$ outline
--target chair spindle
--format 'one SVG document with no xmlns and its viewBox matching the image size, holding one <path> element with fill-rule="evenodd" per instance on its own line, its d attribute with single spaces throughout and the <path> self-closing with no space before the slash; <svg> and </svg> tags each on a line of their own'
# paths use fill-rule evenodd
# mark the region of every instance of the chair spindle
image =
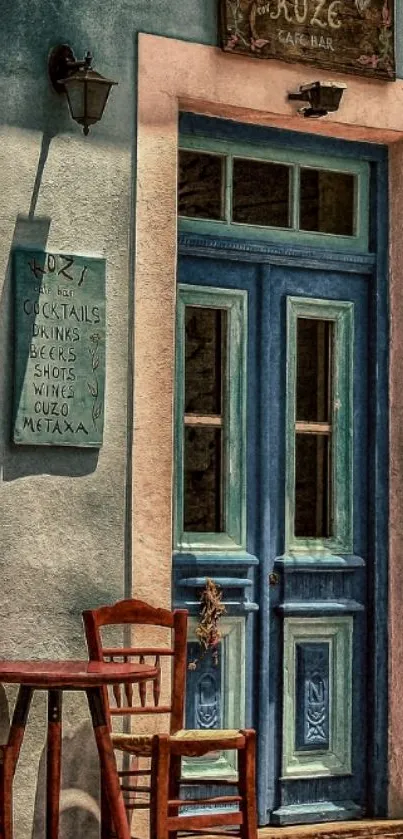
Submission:
<svg viewBox="0 0 403 839">
<path fill-rule="evenodd" d="M 157 707 L 159 704 L 160 695 L 161 691 L 161 673 L 160 656 L 158 653 L 155 658 L 155 665 L 158 669 L 158 677 L 153 680 L 153 693 L 154 705 Z"/>
<path fill-rule="evenodd" d="M 125 683 L 124 687 L 125 689 L 125 693 L 127 705 L 128 707 L 132 707 L 133 703 L 133 687 L 131 683 Z M 128 655 L 125 655 L 124 658 L 125 663 L 129 663 L 130 660 Z"/>
<path fill-rule="evenodd" d="M 146 703 L 147 683 L 145 682 L 141 683 L 139 683 L 139 688 L 140 702 L 142 707 L 146 707 Z M 141 654 L 139 660 L 141 665 L 145 663 L 145 658 L 143 654 Z"/>
</svg>

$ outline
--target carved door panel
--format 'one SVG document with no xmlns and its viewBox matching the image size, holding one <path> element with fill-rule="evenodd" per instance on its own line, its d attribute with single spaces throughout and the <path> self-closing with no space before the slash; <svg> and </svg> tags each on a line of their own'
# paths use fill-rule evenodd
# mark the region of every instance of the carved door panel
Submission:
<svg viewBox="0 0 403 839">
<path fill-rule="evenodd" d="M 189 671 L 187 683 L 187 699 L 186 720 L 187 728 L 206 729 L 223 728 L 223 722 L 221 712 L 221 663 L 219 654 L 217 661 L 212 662 L 211 655 L 200 661 L 195 669 Z M 198 659 L 200 648 L 198 642 L 189 642 L 189 661 Z"/>
<path fill-rule="evenodd" d="M 219 260 L 199 236 L 196 256 L 185 252 L 179 262 L 179 306 L 190 307 L 192 353 L 199 316 L 192 309 L 215 307 L 228 313 L 221 323 L 220 341 L 225 327 L 225 358 L 232 372 L 226 388 L 237 381 L 237 397 L 215 410 L 211 423 L 231 439 L 231 448 L 221 450 L 221 473 L 224 474 L 223 524 L 219 532 L 177 544 L 174 558 L 175 601 L 197 615 L 199 590 L 207 576 L 220 583 L 227 611 L 225 632 L 217 671 L 208 660 L 188 674 L 187 724 L 204 728 L 242 724 L 255 725 L 259 738 L 258 754 L 259 823 L 287 824 L 353 818 L 367 811 L 366 715 L 367 715 L 367 562 L 372 561 L 372 547 L 368 549 L 368 264 L 357 259 L 350 265 L 335 256 L 279 258 L 269 246 L 263 257 L 252 249 L 242 261 L 223 244 Z M 237 464 L 238 492 L 225 475 L 225 453 L 230 451 L 230 461 Z M 184 427 L 190 439 L 197 421 L 204 428 L 208 420 L 185 411 Z M 200 434 L 197 467 L 190 462 L 193 484 L 204 490 L 200 473 Z M 177 472 L 186 460 L 185 444 L 177 437 Z M 231 621 L 240 628 L 242 640 L 230 647 Z M 238 362 L 237 374 L 228 357 L 236 358 L 229 336 L 237 336 Z M 230 521 L 229 509 L 244 517 L 237 530 Z M 224 423 L 238 410 L 237 434 Z M 237 438 L 242 453 L 231 461 Z M 191 646 L 190 659 L 197 658 L 197 646 Z M 193 250 L 189 235 L 184 250 Z"/>
</svg>

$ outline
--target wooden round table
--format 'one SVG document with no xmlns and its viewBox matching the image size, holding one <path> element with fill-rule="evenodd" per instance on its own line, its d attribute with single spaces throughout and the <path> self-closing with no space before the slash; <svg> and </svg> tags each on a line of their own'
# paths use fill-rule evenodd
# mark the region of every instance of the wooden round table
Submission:
<svg viewBox="0 0 403 839">
<path fill-rule="evenodd" d="M 0 747 L 0 839 L 12 839 L 12 784 L 25 730 L 30 705 L 34 689 L 48 690 L 47 766 L 46 825 L 46 839 L 58 839 L 60 783 L 61 777 L 62 705 L 62 690 L 84 690 L 87 696 L 99 757 L 102 781 L 108 799 L 117 839 L 130 839 L 130 833 L 118 777 L 115 756 L 110 735 L 104 691 L 106 684 L 139 683 L 155 679 L 158 675 L 158 669 L 152 665 L 108 662 L 30 660 L 26 661 L 0 661 L 0 683 L 20 684 L 7 743 Z"/>
</svg>

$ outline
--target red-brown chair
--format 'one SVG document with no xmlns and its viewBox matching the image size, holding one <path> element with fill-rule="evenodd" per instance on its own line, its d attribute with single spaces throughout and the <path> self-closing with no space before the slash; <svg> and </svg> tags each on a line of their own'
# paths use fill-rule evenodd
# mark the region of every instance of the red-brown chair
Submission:
<svg viewBox="0 0 403 839">
<path fill-rule="evenodd" d="M 113 733 L 112 740 L 115 748 L 138 757 L 151 757 L 151 770 L 135 769 L 123 770 L 119 773 L 127 810 L 150 806 L 151 839 L 168 839 L 168 834 L 202 830 L 231 825 L 239 827 L 241 839 L 257 839 L 255 787 L 255 732 L 251 730 L 187 730 L 183 728 L 186 677 L 187 611 L 181 610 L 169 611 L 152 607 L 140 600 L 125 600 L 109 606 L 83 612 L 83 617 L 90 658 L 96 660 L 117 660 L 130 661 L 134 658 L 144 662 L 147 656 L 154 657 L 153 663 L 159 668 L 159 677 L 153 682 L 151 702 L 145 685 L 139 685 L 138 702 L 131 686 L 115 689 L 112 695 L 105 694 L 109 704 L 109 722 L 112 728 L 113 715 L 169 714 L 169 733 L 151 736 L 134 733 Z M 235 794 L 183 801 L 180 797 L 182 757 L 196 757 L 221 750 L 236 750 L 238 757 L 238 780 L 209 779 L 209 784 L 221 787 L 238 787 Z M 170 647 L 106 647 L 102 645 L 101 628 L 118 624 L 165 626 L 173 631 Z M 172 661 L 170 704 L 160 704 L 161 684 L 161 658 L 164 654 L 170 656 Z M 105 797 L 101 794 L 101 839 L 109 839 L 114 835 Z M 136 785 L 137 776 L 151 773 L 151 787 Z M 136 794 L 150 791 L 151 801 L 145 804 L 136 800 Z M 202 804 L 211 808 L 208 812 L 193 814 L 188 809 Z M 185 779 L 186 787 L 203 784 L 203 779 Z M 219 812 L 216 806 L 234 804 L 232 811 Z M 134 785 L 124 783 L 127 777 L 134 778 Z"/>
<path fill-rule="evenodd" d="M 221 827 L 238 826 L 241 839 L 257 839 L 255 759 L 255 730 L 183 730 L 170 735 L 156 734 L 153 739 L 152 750 L 152 779 L 150 834 L 151 839 L 169 839 L 170 832 L 174 836 L 177 832 L 196 833 L 207 829 L 217 835 Z M 182 757 L 198 757 L 218 750 L 236 750 L 238 759 L 238 777 L 237 781 L 209 778 L 209 784 L 222 787 L 237 787 L 236 794 L 180 800 L 180 762 Z M 203 784 L 203 778 L 183 781 L 187 786 Z M 191 813 L 191 807 L 201 808 L 210 807 L 206 812 Z M 234 806 L 225 812 L 217 809 L 224 804 Z M 225 830 L 224 836 L 234 835 Z"/>
<path fill-rule="evenodd" d="M 89 655 L 91 660 L 152 662 L 159 669 L 159 675 L 150 686 L 143 684 L 134 689 L 132 685 L 116 685 L 110 693 L 105 687 L 105 697 L 114 748 L 136 758 L 150 758 L 152 751 L 152 734 L 114 732 L 112 722 L 114 718 L 140 715 L 159 714 L 169 715 L 169 730 L 172 734 L 183 728 L 186 676 L 187 610 L 170 611 L 162 608 L 155 608 L 137 599 L 126 599 L 109 606 L 82 612 Z M 103 645 L 102 628 L 121 625 L 165 627 L 170 638 L 165 645 L 112 647 Z M 146 794 L 150 792 L 150 786 L 138 783 L 139 776 L 145 778 L 151 774 L 150 768 L 130 768 L 122 769 L 119 774 L 127 811 L 150 807 Z M 113 835 L 113 828 L 105 795 L 103 795 L 101 782 L 101 839 L 110 839 Z M 169 701 L 161 705 L 160 700 L 162 689 L 162 661 L 167 657 L 171 659 Z"/>
</svg>

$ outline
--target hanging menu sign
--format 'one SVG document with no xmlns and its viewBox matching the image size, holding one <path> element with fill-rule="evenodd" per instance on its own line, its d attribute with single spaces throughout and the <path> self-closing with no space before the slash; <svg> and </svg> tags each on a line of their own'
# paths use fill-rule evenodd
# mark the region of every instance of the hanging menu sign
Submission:
<svg viewBox="0 0 403 839">
<path fill-rule="evenodd" d="M 370 76 L 386 80 L 395 80 L 393 0 L 221 0 L 221 44 L 225 51 L 249 55 L 258 58 L 275 58 L 293 62 L 302 62 L 336 71 Z"/>
<path fill-rule="evenodd" d="M 105 351 L 105 260 L 87 257 L 17 249 L 14 254 L 15 328 L 14 405 L 13 440 L 16 444 L 97 447 L 102 445 L 104 413 Z"/>
</svg>

